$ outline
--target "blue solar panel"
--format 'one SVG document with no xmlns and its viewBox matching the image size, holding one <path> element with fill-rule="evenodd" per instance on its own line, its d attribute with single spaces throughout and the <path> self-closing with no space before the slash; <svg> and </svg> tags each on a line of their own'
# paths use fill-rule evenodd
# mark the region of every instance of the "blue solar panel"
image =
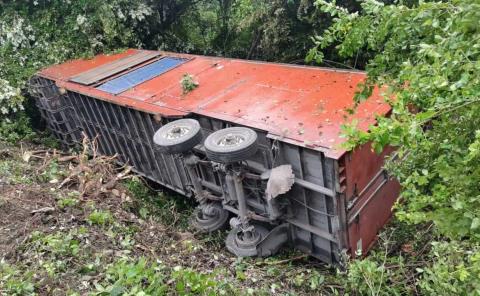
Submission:
<svg viewBox="0 0 480 296">
<path fill-rule="evenodd" d="M 100 85 L 95 88 L 115 95 L 123 92 L 144 82 L 162 74 L 175 67 L 187 61 L 186 59 L 170 57 L 165 57 L 155 62 L 118 77 Z"/>
</svg>

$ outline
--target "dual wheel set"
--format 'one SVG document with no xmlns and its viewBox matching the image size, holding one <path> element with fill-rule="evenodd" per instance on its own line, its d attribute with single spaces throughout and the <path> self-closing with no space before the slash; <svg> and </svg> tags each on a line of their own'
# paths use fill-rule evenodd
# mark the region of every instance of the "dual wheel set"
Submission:
<svg viewBox="0 0 480 296">
<path fill-rule="evenodd" d="M 195 197 L 199 204 L 193 213 L 192 225 L 201 232 L 211 232 L 224 228 L 228 223 L 230 212 L 223 208 L 224 199 L 216 197 L 204 190 L 195 168 L 198 163 L 222 164 L 227 178 L 233 182 L 231 186 L 235 196 L 238 216 L 230 219 L 231 230 L 226 240 L 228 250 L 238 256 L 244 257 L 261 255 L 257 250 L 257 245 L 268 235 L 268 231 L 263 225 L 250 223 L 248 215 L 246 199 L 242 181 L 244 177 L 241 163 L 256 153 L 258 148 L 257 135 L 254 130 L 244 127 L 231 127 L 216 131 L 210 134 L 203 143 L 208 160 L 202 160 L 197 156 L 193 154 L 193 148 L 202 142 L 203 138 L 199 122 L 194 119 L 179 119 L 163 126 L 154 134 L 154 141 L 160 151 L 166 154 L 177 154 L 183 157 L 189 176 L 192 182 Z"/>
</svg>

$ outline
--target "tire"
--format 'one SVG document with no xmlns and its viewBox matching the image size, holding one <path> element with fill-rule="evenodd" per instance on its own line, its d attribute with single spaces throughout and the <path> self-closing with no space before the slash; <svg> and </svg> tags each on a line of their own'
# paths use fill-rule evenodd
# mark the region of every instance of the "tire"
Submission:
<svg viewBox="0 0 480 296">
<path fill-rule="evenodd" d="M 238 257 L 254 257 L 259 255 L 257 248 L 258 244 L 268 235 L 269 231 L 268 229 L 261 225 L 257 225 L 253 224 L 256 236 L 247 240 L 242 240 L 242 230 L 237 228 L 231 230 L 227 236 L 225 243 L 226 243 L 227 250 Z"/>
<path fill-rule="evenodd" d="M 153 141 L 161 152 L 167 154 L 178 154 L 186 152 L 192 149 L 201 142 L 202 138 L 200 123 L 194 119 L 179 119 L 163 126 L 154 134 Z"/>
<path fill-rule="evenodd" d="M 194 228 L 199 231 L 203 233 L 210 233 L 217 230 L 224 229 L 227 225 L 230 214 L 227 210 L 223 209 L 221 202 L 212 202 L 207 205 L 214 210 L 209 214 L 205 214 L 203 206 L 197 206 L 192 214 L 192 218 L 191 222 Z"/>
<path fill-rule="evenodd" d="M 244 127 L 231 127 L 214 132 L 207 137 L 204 143 L 207 157 L 214 162 L 223 163 L 239 162 L 247 159 L 256 153 L 258 149 L 257 134 L 254 130 Z"/>
</svg>

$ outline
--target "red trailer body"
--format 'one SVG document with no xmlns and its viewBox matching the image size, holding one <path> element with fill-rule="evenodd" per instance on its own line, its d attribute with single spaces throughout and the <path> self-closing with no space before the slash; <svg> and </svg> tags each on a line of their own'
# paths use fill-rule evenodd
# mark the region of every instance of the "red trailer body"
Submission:
<svg viewBox="0 0 480 296">
<path fill-rule="evenodd" d="M 383 169 L 384 157 L 393 151 L 389 150 L 380 155 L 375 154 L 368 144 L 346 152 L 341 145 L 345 140 L 341 135 L 341 125 L 356 119 L 358 128 L 365 131 L 376 122 L 376 116 L 386 116 L 391 109 L 383 101 L 377 88 L 369 99 L 360 103 L 354 115 L 346 111 L 354 106 L 353 96 L 358 86 L 366 77 L 362 72 L 170 53 L 132 49 L 115 55 L 100 55 L 88 60 L 76 60 L 44 69 L 33 79 L 31 85 L 42 113 L 54 133 L 67 144 L 79 143 L 81 131 L 92 137 L 97 135 L 104 154 L 119 153 L 122 161 L 131 163 L 138 172 L 168 187 L 186 195 L 193 195 L 190 175 L 177 171 L 168 171 L 168 159 L 158 155 L 151 138 L 155 129 L 179 118 L 194 118 L 199 121 L 205 136 L 224 127 L 239 126 L 251 128 L 259 134 L 260 150 L 245 166 L 252 172 L 262 173 L 282 164 L 290 165 L 295 175 L 295 185 L 278 199 L 302 208 L 291 213 L 282 209 L 278 217 L 259 209 L 253 200 L 249 202 L 249 210 L 260 220 L 270 221 L 273 226 L 287 222 L 289 240 L 297 247 L 327 262 L 340 262 L 340 253 L 345 251 L 353 255 L 358 251 L 365 252 L 374 240 L 378 231 L 390 217 L 392 205 L 399 194 L 399 184 L 388 177 Z M 211 190 L 213 195 L 223 196 L 222 203 L 235 214 L 237 201 L 228 199 L 224 175 L 210 172 L 203 161 L 196 168 L 205 190 Z M 185 74 L 190 74 L 199 86 L 189 92 L 183 91 L 180 81 Z M 204 147 L 200 144 L 193 150 L 200 158 L 204 158 Z M 121 143 L 129 143 L 137 143 L 139 148 L 131 149 Z M 261 197 L 256 197 L 259 204 L 264 206 L 267 201 Z M 136 126 L 131 130 L 123 130 L 125 125 Z M 323 223 L 315 220 L 322 215 Z M 160 157 L 165 165 L 157 162 Z"/>
</svg>

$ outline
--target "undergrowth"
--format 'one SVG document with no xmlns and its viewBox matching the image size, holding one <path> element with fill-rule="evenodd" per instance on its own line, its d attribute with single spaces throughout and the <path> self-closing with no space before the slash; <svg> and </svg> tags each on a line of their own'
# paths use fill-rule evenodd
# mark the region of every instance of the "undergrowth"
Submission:
<svg viewBox="0 0 480 296">
<path fill-rule="evenodd" d="M 77 178 L 72 178 L 72 171 L 80 166 L 62 160 L 66 159 L 79 160 L 62 154 L 54 154 L 52 149 L 42 153 L 34 153 L 29 151 L 45 151 L 44 147 L 24 147 L 23 152 L 13 146 L 1 144 L 0 168 L 8 165 L 10 174 L 2 177 L 0 189 L 0 219 L 3 229 L 9 229 L 5 235 L 0 235 L 0 295 L 222 295 L 250 295 L 330 293 L 335 289 L 334 274 L 317 261 L 308 260 L 304 254 L 285 252 L 275 257 L 263 259 L 250 258 L 238 259 L 224 249 L 224 231 L 209 235 L 197 234 L 187 226 L 194 204 L 190 199 L 167 192 L 156 191 L 138 176 L 119 180 L 114 187 L 95 196 L 96 190 L 87 190 L 88 194 L 81 194 L 78 185 L 85 181 L 80 173 Z M 82 162 L 92 171 L 105 157 Z M 102 176 L 88 176 L 85 184 L 96 184 L 99 178 L 104 178 L 105 182 L 113 178 Z M 30 177 L 30 184 L 20 183 L 22 176 L 37 172 L 36 176 Z M 67 177 L 71 179 L 66 185 L 62 185 Z"/>
<path fill-rule="evenodd" d="M 167 193 L 164 191 L 154 189 L 153 186 L 159 186 L 152 184 L 150 187 L 149 181 L 141 179 L 140 177 L 135 177 L 124 181 L 124 184 L 132 196 L 136 197 L 132 206 L 131 210 L 135 212 L 141 217 L 145 218 L 148 215 L 153 215 L 159 218 L 163 223 L 185 230 L 189 227 L 189 222 L 190 216 L 193 211 L 194 204 L 193 200 L 172 192 Z"/>
<path fill-rule="evenodd" d="M 366 258 L 349 261 L 346 270 L 335 270 L 303 254 L 286 250 L 276 256 L 263 259 L 249 258 L 237 259 L 224 250 L 225 231 L 219 231 L 210 235 L 196 234 L 189 226 L 190 215 L 195 205 L 191 199 L 168 192 L 155 190 L 149 182 L 135 176 L 119 180 L 116 186 L 99 195 L 93 189 L 82 195 L 75 182 L 97 184 L 99 176 L 85 176 L 60 187 L 64 179 L 72 176 L 70 170 L 76 166 L 61 160 L 70 158 L 61 154 L 52 159 L 52 149 L 44 155 L 31 153 L 24 147 L 22 153 L 13 146 L 2 144 L 0 151 L 0 180 L 4 186 L 0 186 L 0 218 L 11 235 L 19 235 L 18 243 L 5 248 L 9 235 L 0 238 L 0 274 L 0 295 L 66 295 L 103 295 L 159 295 L 168 294 L 191 295 L 209 295 L 228 294 L 237 295 L 302 294 L 345 295 L 467 295 L 479 289 L 480 261 L 480 246 L 461 241 L 446 240 L 437 234 L 433 223 L 413 225 L 394 219 L 380 235 L 377 245 Z M 92 168 L 98 167 L 95 158 L 83 163 Z M 100 162 L 109 160 L 99 157 Z M 103 176 L 105 181 L 112 178 Z M 36 151 L 45 151 L 36 147 Z"/>
</svg>

